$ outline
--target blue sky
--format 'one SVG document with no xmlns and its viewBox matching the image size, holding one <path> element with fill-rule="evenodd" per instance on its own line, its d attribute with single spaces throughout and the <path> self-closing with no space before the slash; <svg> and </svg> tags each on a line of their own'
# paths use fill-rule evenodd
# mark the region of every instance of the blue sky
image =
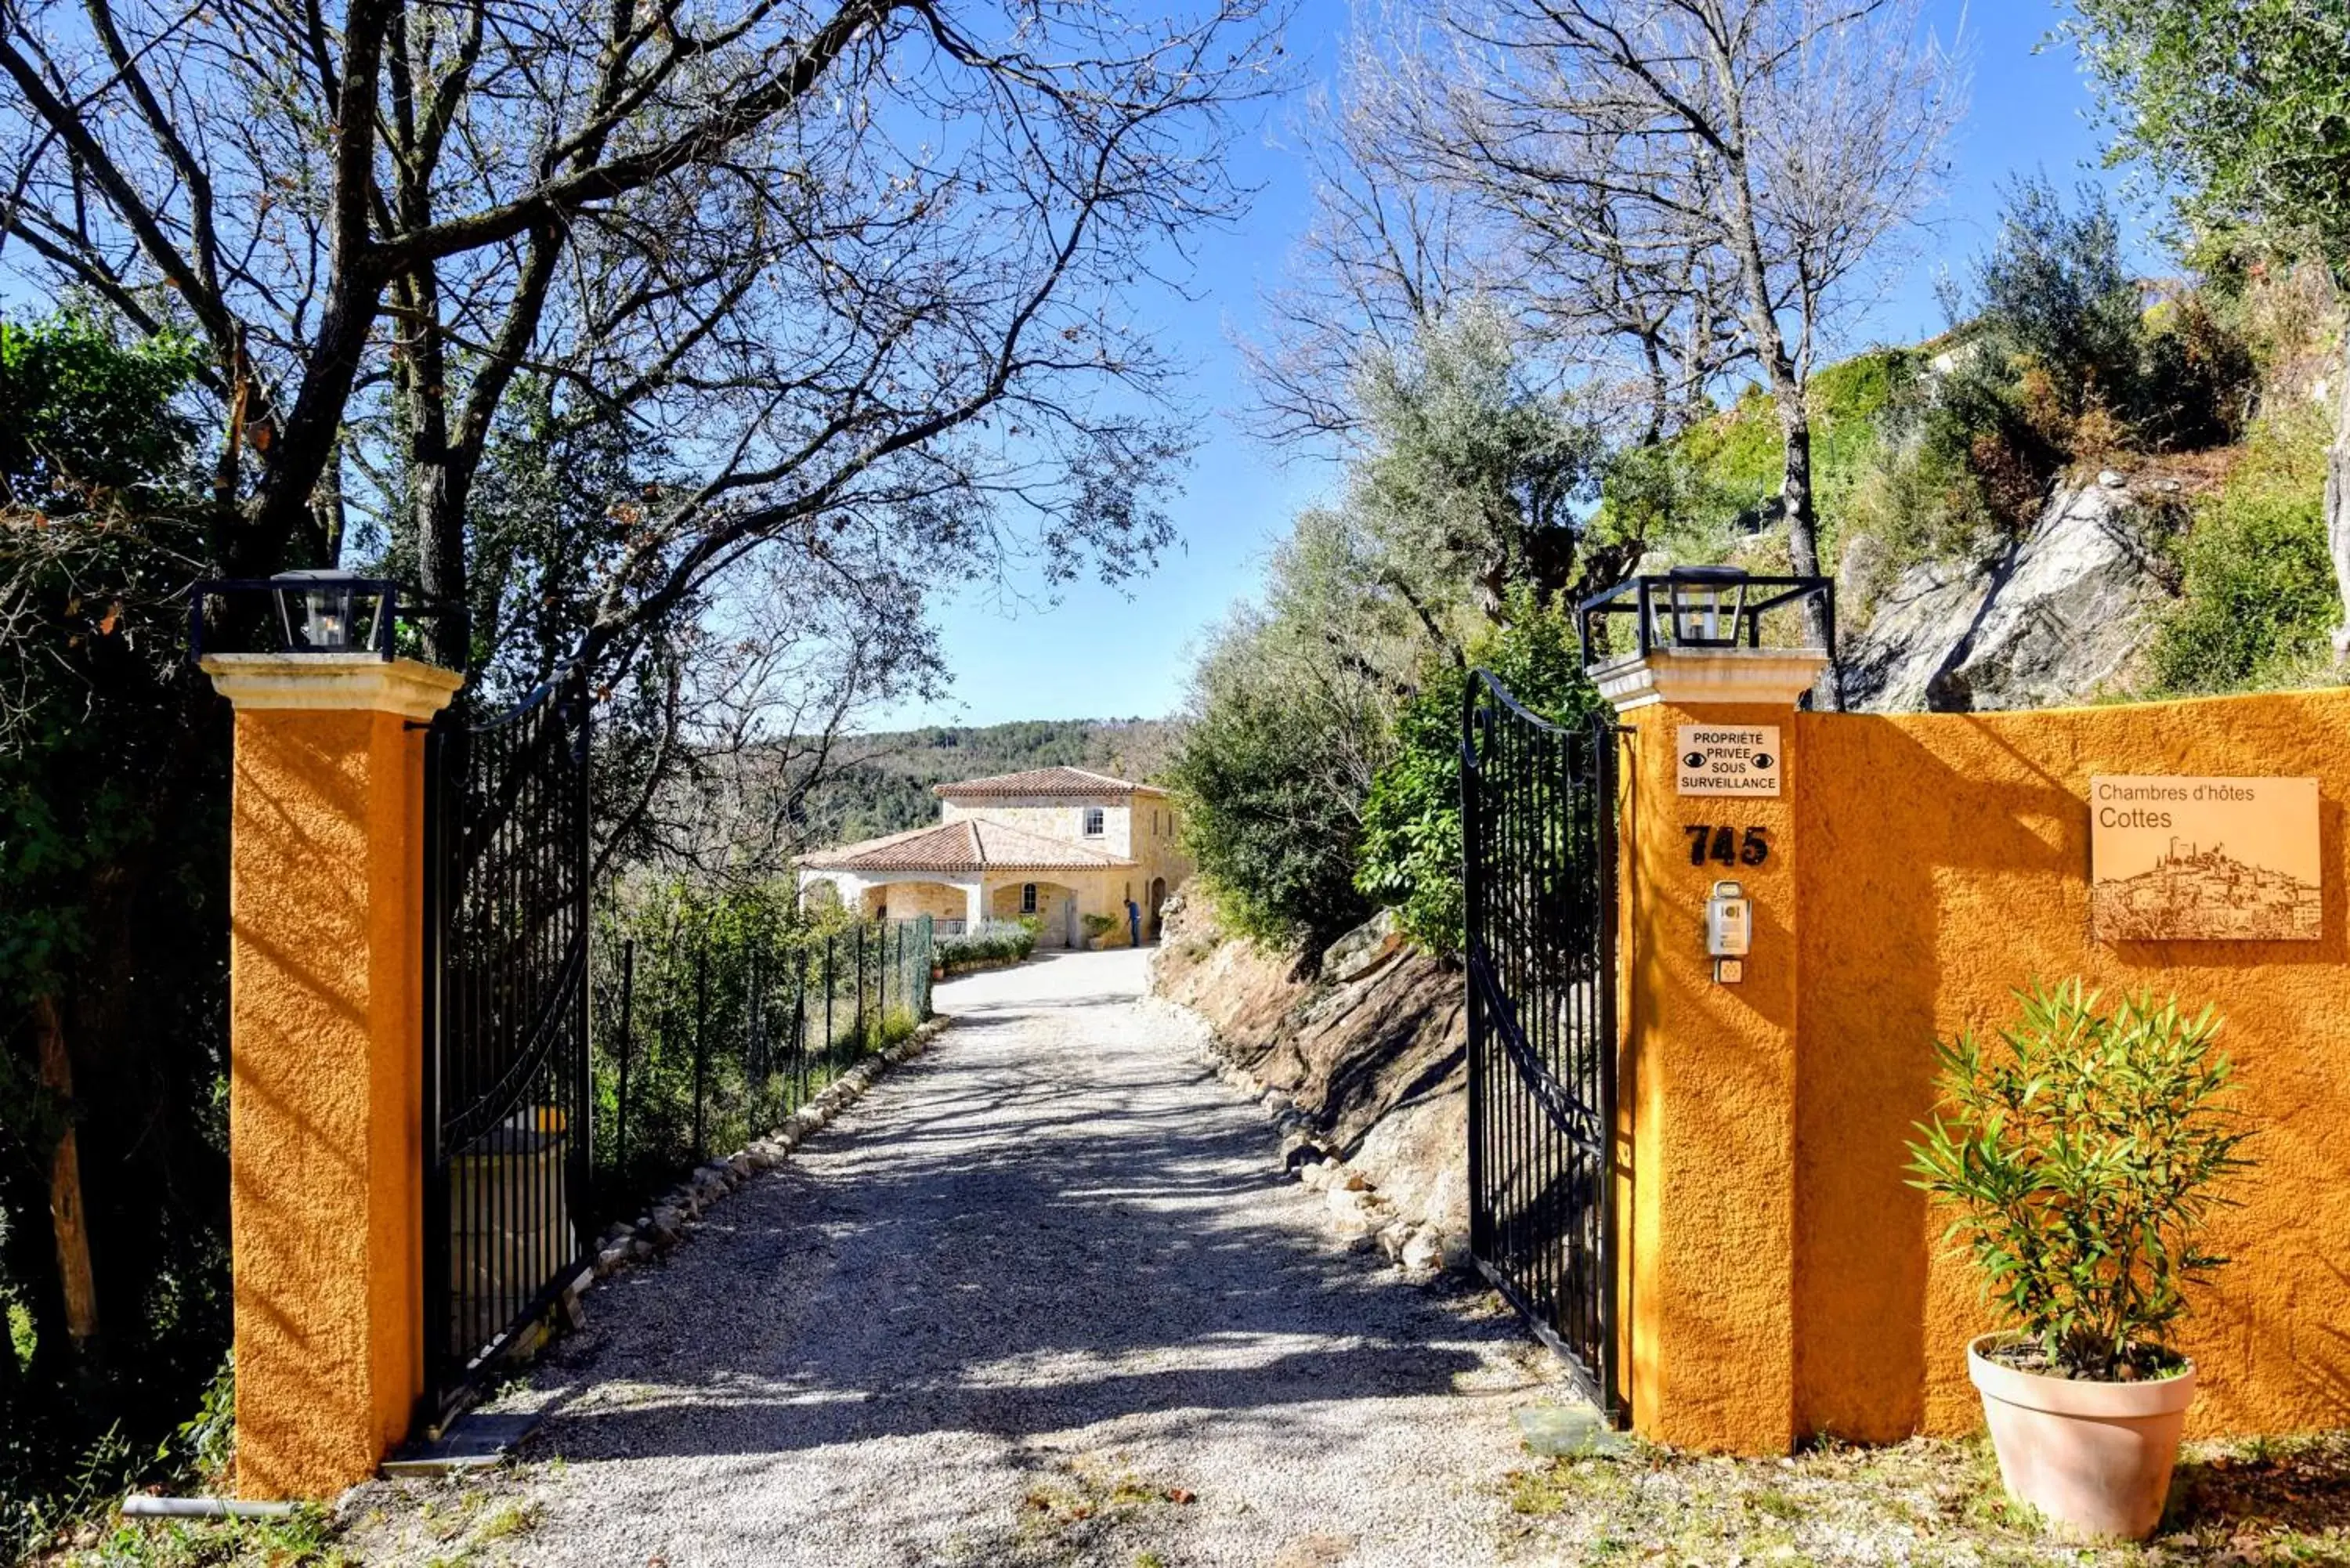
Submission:
<svg viewBox="0 0 2350 1568">
<path fill-rule="evenodd" d="M 1250 437 L 1243 423 L 1247 389 L 1231 337 L 1255 332 L 1259 294 L 1274 283 L 1310 209 L 1303 168 L 1282 137 L 1284 111 L 1276 108 L 1263 131 L 1238 149 L 1238 178 L 1261 190 L 1243 221 L 1203 239 L 1191 301 L 1170 298 L 1154 306 L 1162 345 L 1195 366 L 1188 398 L 1201 413 L 1203 443 L 1172 513 L 1181 539 L 1155 574 L 1119 591 L 1085 581 L 1045 605 L 1041 583 L 1013 578 L 1014 603 L 993 592 L 941 602 L 935 610 L 956 681 L 943 701 L 901 706 L 872 720 L 875 728 L 1047 718 L 1164 716 L 1180 706 L 1189 650 L 1235 599 L 1253 593 L 1266 552 L 1297 509 L 1325 493 L 1334 480 L 1328 466 L 1292 462 Z M 1932 284 L 1942 265 L 1958 270 L 1989 241 L 2005 181 L 2041 170 L 2063 185 L 2084 177 L 2116 183 L 2097 170 L 2102 142 L 2090 119 L 2091 99 L 2067 50 L 2034 50 L 2061 14 L 2048 0 L 1932 0 L 1931 21 L 1940 38 L 1960 37 L 1971 63 L 1973 91 L 1950 142 L 1951 177 L 1915 255 L 1846 347 L 1918 340 L 1943 327 Z M 1307 78 L 1326 77 L 1347 15 L 1344 0 L 1306 0 L 1289 32 L 1289 52 Z"/>
</svg>

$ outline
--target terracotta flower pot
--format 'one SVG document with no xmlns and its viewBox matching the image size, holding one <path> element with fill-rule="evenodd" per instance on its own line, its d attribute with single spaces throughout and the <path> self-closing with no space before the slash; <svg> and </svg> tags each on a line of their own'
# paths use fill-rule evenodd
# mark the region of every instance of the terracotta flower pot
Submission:
<svg viewBox="0 0 2350 1568">
<path fill-rule="evenodd" d="M 2193 1401 L 2197 1374 L 2192 1365 L 2170 1378 L 2123 1383 L 2073 1380 L 2017 1370 L 1987 1357 L 1983 1352 L 2012 1336 L 1996 1333 L 1981 1336 L 1968 1345 L 1969 1376 L 1980 1392 L 2005 1487 L 2011 1495 L 2037 1508 L 2055 1524 L 2080 1536 L 2138 1540 L 2152 1534 L 2163 1511 L 2187 1410 Z"/>
</svg>

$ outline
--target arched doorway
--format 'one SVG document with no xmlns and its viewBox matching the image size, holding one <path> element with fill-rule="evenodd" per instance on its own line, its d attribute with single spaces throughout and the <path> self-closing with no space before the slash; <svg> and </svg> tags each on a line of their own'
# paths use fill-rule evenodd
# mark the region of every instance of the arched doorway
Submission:
<svg viewBox="0 0 2350 1568">
<path fill-rule="evenodd" d="M 1006 920 L 1025 919 L 1035 922 L 1038 949 L 1062 949 L 1080 946 L 1077 893 L 1073 888 L 1044 880 L 1024 880 L 997 886 L 990 895 L 988 908 L 991 918 Z"/>
<path fill-rule="evenodd" d="M 1152 879 L 1149 885 L 1147 915 L 1146 932 L 1149 940 L 1157 940 L 1160 933 L 1162 918 L 1161 912 L 1168 894 L 1167 881 L 1162 876 Z"/>
<path fill-rule="evenodd" d="M 962 930 L 969 910 L 967 891 L 963 887 L 941 881 L 916 879 L 894 879 L 868 890 L 865 906 L 869 916 L 902 920 L 930 916 L 940 934 Z"/>
</svg>

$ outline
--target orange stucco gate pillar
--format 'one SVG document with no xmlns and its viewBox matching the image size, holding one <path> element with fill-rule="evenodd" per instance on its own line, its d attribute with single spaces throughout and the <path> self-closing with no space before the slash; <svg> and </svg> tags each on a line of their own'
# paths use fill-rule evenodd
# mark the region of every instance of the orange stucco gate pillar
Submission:
<svg viewBox="0 0 2350 1568">
<path fill-rule="evenodd" d="M 1631 1148 L 1627 1344 L 1632 1419 L 1646 1437 L 1677 1445 L 1751 1452 L 1784 1451 L 1795 1433 L 1794 1215 L 1796 979 L 1794 799 L 1803 776 L 1793 712 L 1826 659 L 1820 651 L 1709 647 L 1633 654 L 1594 667 L 1593 675 L 1633 733 L 1623 814 L 1622 901 L 1626 1082 Z M 1708 950 L 1707 906 L 1719 883 L 1735 882 L 1750 905 L 1752 949 L 1735 969 L 1718 970 Z"/>
<path fill-rule="evenodd" d="M 459 676 L 416 661 L 358 655 L 206 656 L 202 666 L 235 709 L 231 848 L 230 1150 L 238 1494 L 265 1499 L 328 1496 L 369 1477 L 404 1434 L 422 1387 L 421 973 L 423 724 L 453 696 Z"/>
</svg>

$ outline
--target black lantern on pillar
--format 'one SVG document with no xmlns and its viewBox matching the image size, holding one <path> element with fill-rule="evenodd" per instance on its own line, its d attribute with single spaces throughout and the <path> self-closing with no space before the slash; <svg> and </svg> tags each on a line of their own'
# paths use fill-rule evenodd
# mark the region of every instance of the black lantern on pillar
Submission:
<svg viewBox="0 0 2350 1568">
<path fill-rule="evenodd" d="M 392 606 L 398 591 L 392 583 L 331 569 L 286 573 L 272 580 L 280 628 L 287 652 L 341 653 L 381 652 L 388 656 Z"/>
<path fill-rule="evenodd" d="M 402 610 L 397 582 L 331 569 L 293 571 L 265 579 L 217 579 L 198 583 L 191 593 L 191 654 L 201 658 L 206 651 L 377 658 L 387 661 L 395 657 L 394 628 L 400 619 L 434 613 L 425 607 Z M 206 602 L 215 598 L 224 601 L 225 608 L 207 627 Z M 206 649 L 208 628 L 213 641 L 229 645 Z"/>
<path fill-rule="evenodd" d="M 1825 654 L 1835 659 L 1835 584 L 1822 576 L 1753 576 L 1739 566 L 1683 565 L 1662 574 L 1637 576 L 1586 598 L 1578 607 L 1579 632 L 1585 664 L 1624 652 L 1603 646 L 1604 628 L 1612 618 L 1627 618 L 1637 631 L 1637 656 L 1676 650 L 1765 649 L 1764 621 L 1773 612 L 1814 603 L 1826 630 Z"/>
<path fill-rule="evenodd" d="M 1745 606 L 1749 575 L 1743 568 L 1722 566 L 1684 566 L 1671 568 L 1666 576 L 1671 645 L 1679 647 L 1735 647 Z"/>
</svg>

